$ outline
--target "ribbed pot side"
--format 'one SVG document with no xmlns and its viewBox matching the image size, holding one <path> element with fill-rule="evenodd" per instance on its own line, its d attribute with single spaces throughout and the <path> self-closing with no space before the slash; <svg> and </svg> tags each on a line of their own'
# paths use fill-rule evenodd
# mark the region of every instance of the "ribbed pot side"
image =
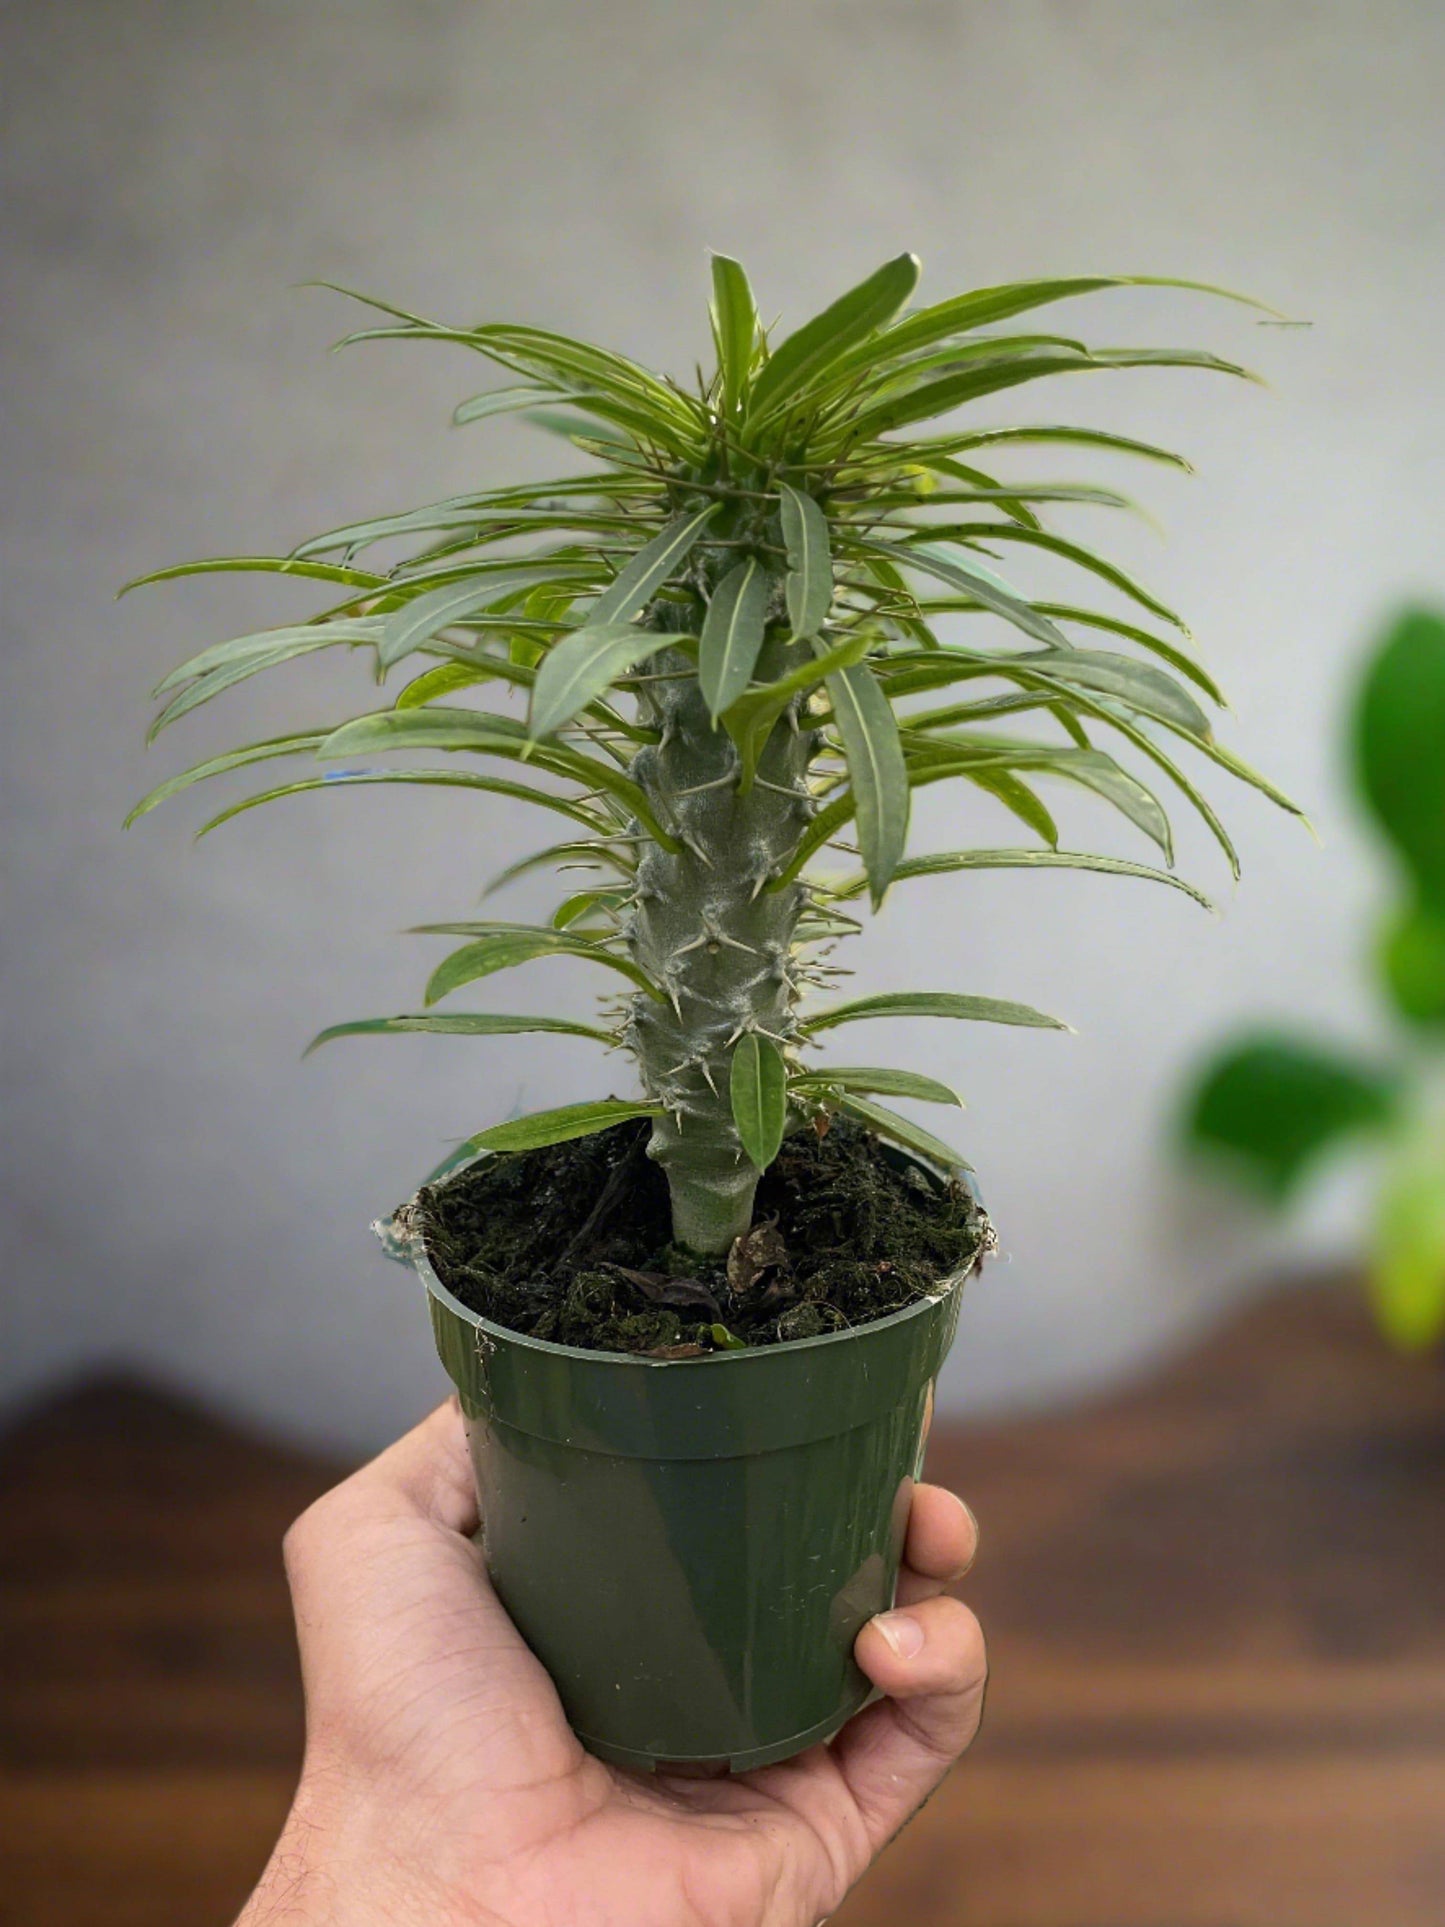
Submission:
<svg viewBox="0 0 1445 1927">
<path fill-rule="evenodd" d="M 590 1751 L 611 1762 L 645 1770 L 740 1771 L 774 1762 L 830 1737 L 869 1697 L 851 1651 L 865 1619 L 891 1605 L 933 1382 L 955 1334 L 964 1275 L 881 1321 L 824 1337 L 676 1362 L 589 1351 L 530 1338 L 494 1324 L 463 1306 L 436 1277 L 411 1210 L 394 1220 L 426 1289 L 439 1354 L 460 1395 L 477 1482 L 486 1565 L 500 1598 L 555 1682 L 569 1720 Z"/>
</svg>

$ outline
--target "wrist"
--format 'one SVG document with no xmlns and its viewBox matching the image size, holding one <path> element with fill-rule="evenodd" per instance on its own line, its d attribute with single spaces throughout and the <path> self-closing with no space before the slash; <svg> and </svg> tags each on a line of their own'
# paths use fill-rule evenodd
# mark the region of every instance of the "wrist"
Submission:
<svg viewBox="0 0 1445 1927">
<path fill-rule="evenodd" d="M 337 1776 L 307 1760 L 289 1815 L 260 1879 L 234 1927 L 397 1927 L 400 1922 L 425 1921 L 429 1927 L 476 1927 L 489 1916 L 460 1913 L 422 1866 L 409 1867 L 392 1847 L 398 1815 L 388 1829 L 365 1791 L 340 1783 Z"/>
</svg>

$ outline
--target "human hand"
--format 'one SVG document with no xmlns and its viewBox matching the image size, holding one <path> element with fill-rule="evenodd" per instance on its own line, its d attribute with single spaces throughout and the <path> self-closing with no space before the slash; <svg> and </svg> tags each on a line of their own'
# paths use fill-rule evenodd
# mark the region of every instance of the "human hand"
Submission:
<svg viewBox="0 0 1445 1927">
<path fill-rule="evenodd" d="M 476 1499 L 461 1418 L 453 1401 L 318 1501 L 294 1525 L 285 1542 L 307 1698 L 307 1750 L 295 1803 L 269 1865 L 236 1927 L 702 1927 L 812 1927 L 832 1912 L 876 1855 L 934 1789 L 977 1730 L 986 1675 L 982 1637 L 974 1616 L 942 1588 L 970 1565 L 977 1536 L 971 1516 L 951 1493 L 921 1484 L 914 1492 L 897 1608 L 865 1625 L 854 1648 L 860 1667 L 888 1697 L 861 1711 L 831 1743 L 751 1774 L 715 1779 L 637 1775 L 588 1756 L 568 1726 L 553 1685 L 493 1594 L 476 1544 Z"/>
</svg>

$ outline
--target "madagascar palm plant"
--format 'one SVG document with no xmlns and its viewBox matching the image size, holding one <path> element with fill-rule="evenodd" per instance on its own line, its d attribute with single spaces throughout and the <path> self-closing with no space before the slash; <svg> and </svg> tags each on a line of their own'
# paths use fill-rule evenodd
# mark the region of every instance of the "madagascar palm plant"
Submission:
<svg viewBox="0 0 1445 1927">
<path fill-rule="evenodd" d="M 543 865 L 589 872 L 544 925 L 475 919 L 427 927 L 461 941 L 431 974 L 424 1013 L 342 1024 L 322 1035 L 429 1031 L 466 1036 L 557 1030 L 632 1055 L 641 1093 L 550 1110 L 480 1133 L 470 1149 L 531 1149 L 647 1115 L 682 1245 L 714 1254 L 749 1227 L 755 1187 L 788 1131 L 840 1111 L 914 1150 L 958 1165 L 952 1150 L 877 1099 L 958 1100 L 942 1083 L 906 1070 L 816 1064 L 807 1053 L 838 1025 L 900 1014 L 1058 1027 L 1027 1005 L 942 988 L 807 1007 L 835 945 L 896 881 L 990 868 L 1076 868 L 1150 879 L 1199 895 L 1176 875 L 1160 777 L 1199 814 L 1237 871 L 1231 839 L 1174 750 L 1182 746 L 1291 806 L 1213 737 L 1205 705 L 1222 699 L 1171 610 L 1117 567 L 1043 524 L 1050 504 L 1129 505 L 1109 488 L 1001 480 L 980 462 L 1040 445 L 1103 449 L 1184 468 L 1178 455 L 1121 435 L 1064 426 L 968 427 L 964 405 L 1045 376 L 1162 366 L 1247 373 L 1197 350 L 1110 350 L 1006 325 L 1049 304 L 1128 282 L 1096 276 L 987 288 L 910 310 L 920 265 L 904 253 L 785 338 L 770 339 L 738 262 L 713 260 L 714 371 L 688 388 L 618 354 L 535 328 L 494 324 L 448 328 L 374 301 L 383 322 L 347 338 L 451 342 L 483 356 L 507 380 L 457 408 L 458 423 L 518 412 L 564 437 L 581 460 L 559 479 L 474 492 L 330 531 L 281 558 L 231 557 L 164 570 L 147 581 L 213 570 L 267 570 L 328 584 L 342 599 L 308 621 L 208 647 L 165 678 L 154 734 L 259 671 L 332 646 L 366 651 L 378 676 L 420 668 L 389 703 L 337 726 L 251 743 L 171 777 L 133 815 L 207 777 L 281 759 L 333 764 L 247 796 L 205 826 L 297 793 L 389 781 L 521 798 L 565 820 L 566 837 L 512 865 L 497 884 Z M 498 971 L 556 955 L 589 960 L 618 984 L 596 1021 L 431 1008 Z M 1025 845 L 906 854 L 912 791 L 958 781 L 991 798 L 1028 833 Z M 1069 784 L 1103 799 L 1159 850 L 1165 867 L 1061 849 L 1046 782 Z M 1123 598 L 1127 615 L 1027 595 L 994 566 L 1017 549 L 1052 557 Z M 355 768 L 377 752 L 458 752 L 463 767 Z M 525 700 L 525 713 L 460 700 L 485 684 Z"/>
</svg>

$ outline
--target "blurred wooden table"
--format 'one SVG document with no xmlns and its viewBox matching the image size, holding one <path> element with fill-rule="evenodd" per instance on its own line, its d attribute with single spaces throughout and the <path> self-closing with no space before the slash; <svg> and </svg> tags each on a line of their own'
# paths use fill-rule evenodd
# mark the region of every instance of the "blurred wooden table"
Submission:
<svg viewBox="0 0 1445 1927">
<path fill-rule="evenodd" d="M 985 1732 L 974 1752 L 836 1918 L 845 1927 L 1439 1927 L 1445 1920 L 1445 1371 L 1383 1354 L 1349 1294 L 1315 1290 L 1268 1301 L 1146 1389 L 1080 1414 L 939 1435 L 930 1470 L 964 1490 L 983 1520 L 983 1555 L 966 1591 L 985 1621 L 994 1665 Z M 225 1927 L 259 1869 L 289 1799 L 302 1734 L 291 1630 L 278 1553 L 279 1534 L 336 1468 L 250 1440 L 153 1394 L 113 1384 L 52 1403 L 0 1443 L 0 1924 L 15 1927 Z"/>
</svg>

